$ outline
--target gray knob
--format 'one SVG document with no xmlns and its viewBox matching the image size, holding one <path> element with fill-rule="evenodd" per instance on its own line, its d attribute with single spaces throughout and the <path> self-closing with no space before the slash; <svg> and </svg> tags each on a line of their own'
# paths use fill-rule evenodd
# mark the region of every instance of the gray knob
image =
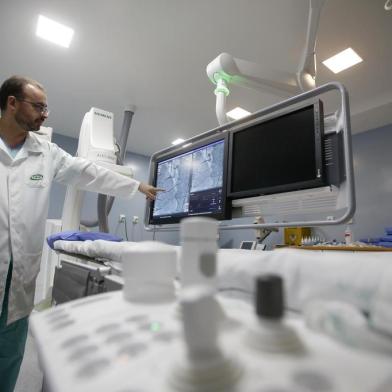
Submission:
<svg viewBox="0 0 392 392">
<path fill-rule="evenodd" d="M 278 275 L 271 274 L 267 274 L 258 277 L 256 281 L 256 291 L 255 302 L 256 312 L 259 317 L 276 320 L 282 318 L 284 309 L 283 284 L 282 278 Z"/>
</svg>

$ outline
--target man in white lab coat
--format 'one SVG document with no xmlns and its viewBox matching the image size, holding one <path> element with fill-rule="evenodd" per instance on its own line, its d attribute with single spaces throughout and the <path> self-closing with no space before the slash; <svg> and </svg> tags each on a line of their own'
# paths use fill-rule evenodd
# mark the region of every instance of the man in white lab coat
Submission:
<svg viewBox="0 0 392 392">
<path fill-rule="evenodd" d="M 0 88 L 0 107 L 1 111 L 0 126 L 0 312 L 0 390 L 4 392 L 13 391 L 23 356 L 27 333 L 28 315 L 32 312 L 36 278 L 39 271 L 42 247 L 49 202 L 49 194 L 52 181 L 75 185 L 82 189 L 127 198 L 131 197 L 138 190 L 143 193 L 150 199 L 154 199 L 158 189 L 100 167 L 84 159 L 73 157 L 53 143 L 41 140 L 34 134 L 48 117 L 47 98 L 43 86 L 34 80 L 18 76 L 13 76 L 5 81 Z"/>
</svg>

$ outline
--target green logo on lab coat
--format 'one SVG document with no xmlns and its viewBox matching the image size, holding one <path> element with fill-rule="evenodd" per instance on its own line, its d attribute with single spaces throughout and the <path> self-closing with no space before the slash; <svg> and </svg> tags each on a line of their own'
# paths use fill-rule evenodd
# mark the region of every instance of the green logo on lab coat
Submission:
<svg viewBox="0 0 392 392">
<path fill-rule="evenodd" d="M 30 180 L 37 181 L 38 181 L 43 179 L 43 175 L 41 174 L 34 174 L 30 177 Z"/>
</svg>

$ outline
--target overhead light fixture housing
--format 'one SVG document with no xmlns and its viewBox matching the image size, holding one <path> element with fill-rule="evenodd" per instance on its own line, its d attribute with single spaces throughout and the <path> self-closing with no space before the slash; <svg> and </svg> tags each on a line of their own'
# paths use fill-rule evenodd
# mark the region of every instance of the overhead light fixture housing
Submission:
<svg viewBox="0 0 392 392">
<path fill-rule="evenodd" d="M 180 138 L 177 139 L 171 142 L 173 143 L 170 144 L 174 145 L 177 145 L 185 141 L 184 139 Z"/>
<path fill-rule="evenodd" d="M 348 48 L 322 62 L 329 69 L 336 74 L 350 67 L 363 61 L 363 60 L 352 48 Z"/>
<path fill-rule="evenodd" d="M 240 107 L 237 107 L 232 110 L 226 113 L 227 116 L 235 120 L 237 120 L 247 116 L 252 113 Z"/>
<path fill-rule="evenodd" d="M 42 15 L 39 15 L 38 20 L 36 32 L 37 36 L 46 40 L 54 43 L 61 46 L 68 48 L 73 37 L 74 30 L 57 22 Z"/>
</svg>

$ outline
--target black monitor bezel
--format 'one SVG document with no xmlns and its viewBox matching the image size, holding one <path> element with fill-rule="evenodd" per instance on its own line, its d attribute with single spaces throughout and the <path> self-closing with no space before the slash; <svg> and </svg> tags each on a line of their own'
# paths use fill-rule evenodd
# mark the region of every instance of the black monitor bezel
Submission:
<svg viewBox="0 0 392 392">
<path fill-rule="evenodd" d="M 259 120 L 253 121 L 238 128 L 230 131 L 229 145 L 228 180 L 227 178 L 228 187 L 227 194 L 230 199 L 236 199 L 282 193 L 304 189 L 317 188 L 326 185 L 326 172 L 324 160 L 324 150 L 323 146 L 324 134 L 324 123 L 323 104 L 321 100 L 313 100 L 283 111 L 275 115 Z M 321 175 L 319 178 L 316 177 L 310 180 L 280 185 L 247 190 L 245 191 L 232 191 L 233 159 L 234 138 L 236 133 L 245 131 L 266 122 L 273 121 L 283 116 L 305 109 L 308 107 L 313 107 L 314 123 L 315 149 L 315 155 L 316 171 L 319 170 Z"/>
<path fill-rule="evenodd" d="M 152 171 L 153 175 L 151 183 L 156 187 L 158 163 L 188 153 L 193 150 L 197 149 L 222 140 L 224 142 L 223 171 L 222 198 L 223 210 L 219 213 L 197 214 L 178 214 L 165 217 L 153 217 L 154 205 L 154 201 L 150 202 L 149 213 L 149 225 L 157 225 L 176 224 L 180 222 L 183 218 L 195 216 L 203 216 L 213 218 L 219 220 L 223 220 L 230 219 L 231 215 L 231 203 L 227 196 L 228 157 L 229 143 L 229 134 L 226 130 L 217 134 L 207 137 L 188 146 L 185 141 L 182 145 L 187 147 L 181 147 L 158 156 L 152 162 L 153 167 Z"/>
</svg>

